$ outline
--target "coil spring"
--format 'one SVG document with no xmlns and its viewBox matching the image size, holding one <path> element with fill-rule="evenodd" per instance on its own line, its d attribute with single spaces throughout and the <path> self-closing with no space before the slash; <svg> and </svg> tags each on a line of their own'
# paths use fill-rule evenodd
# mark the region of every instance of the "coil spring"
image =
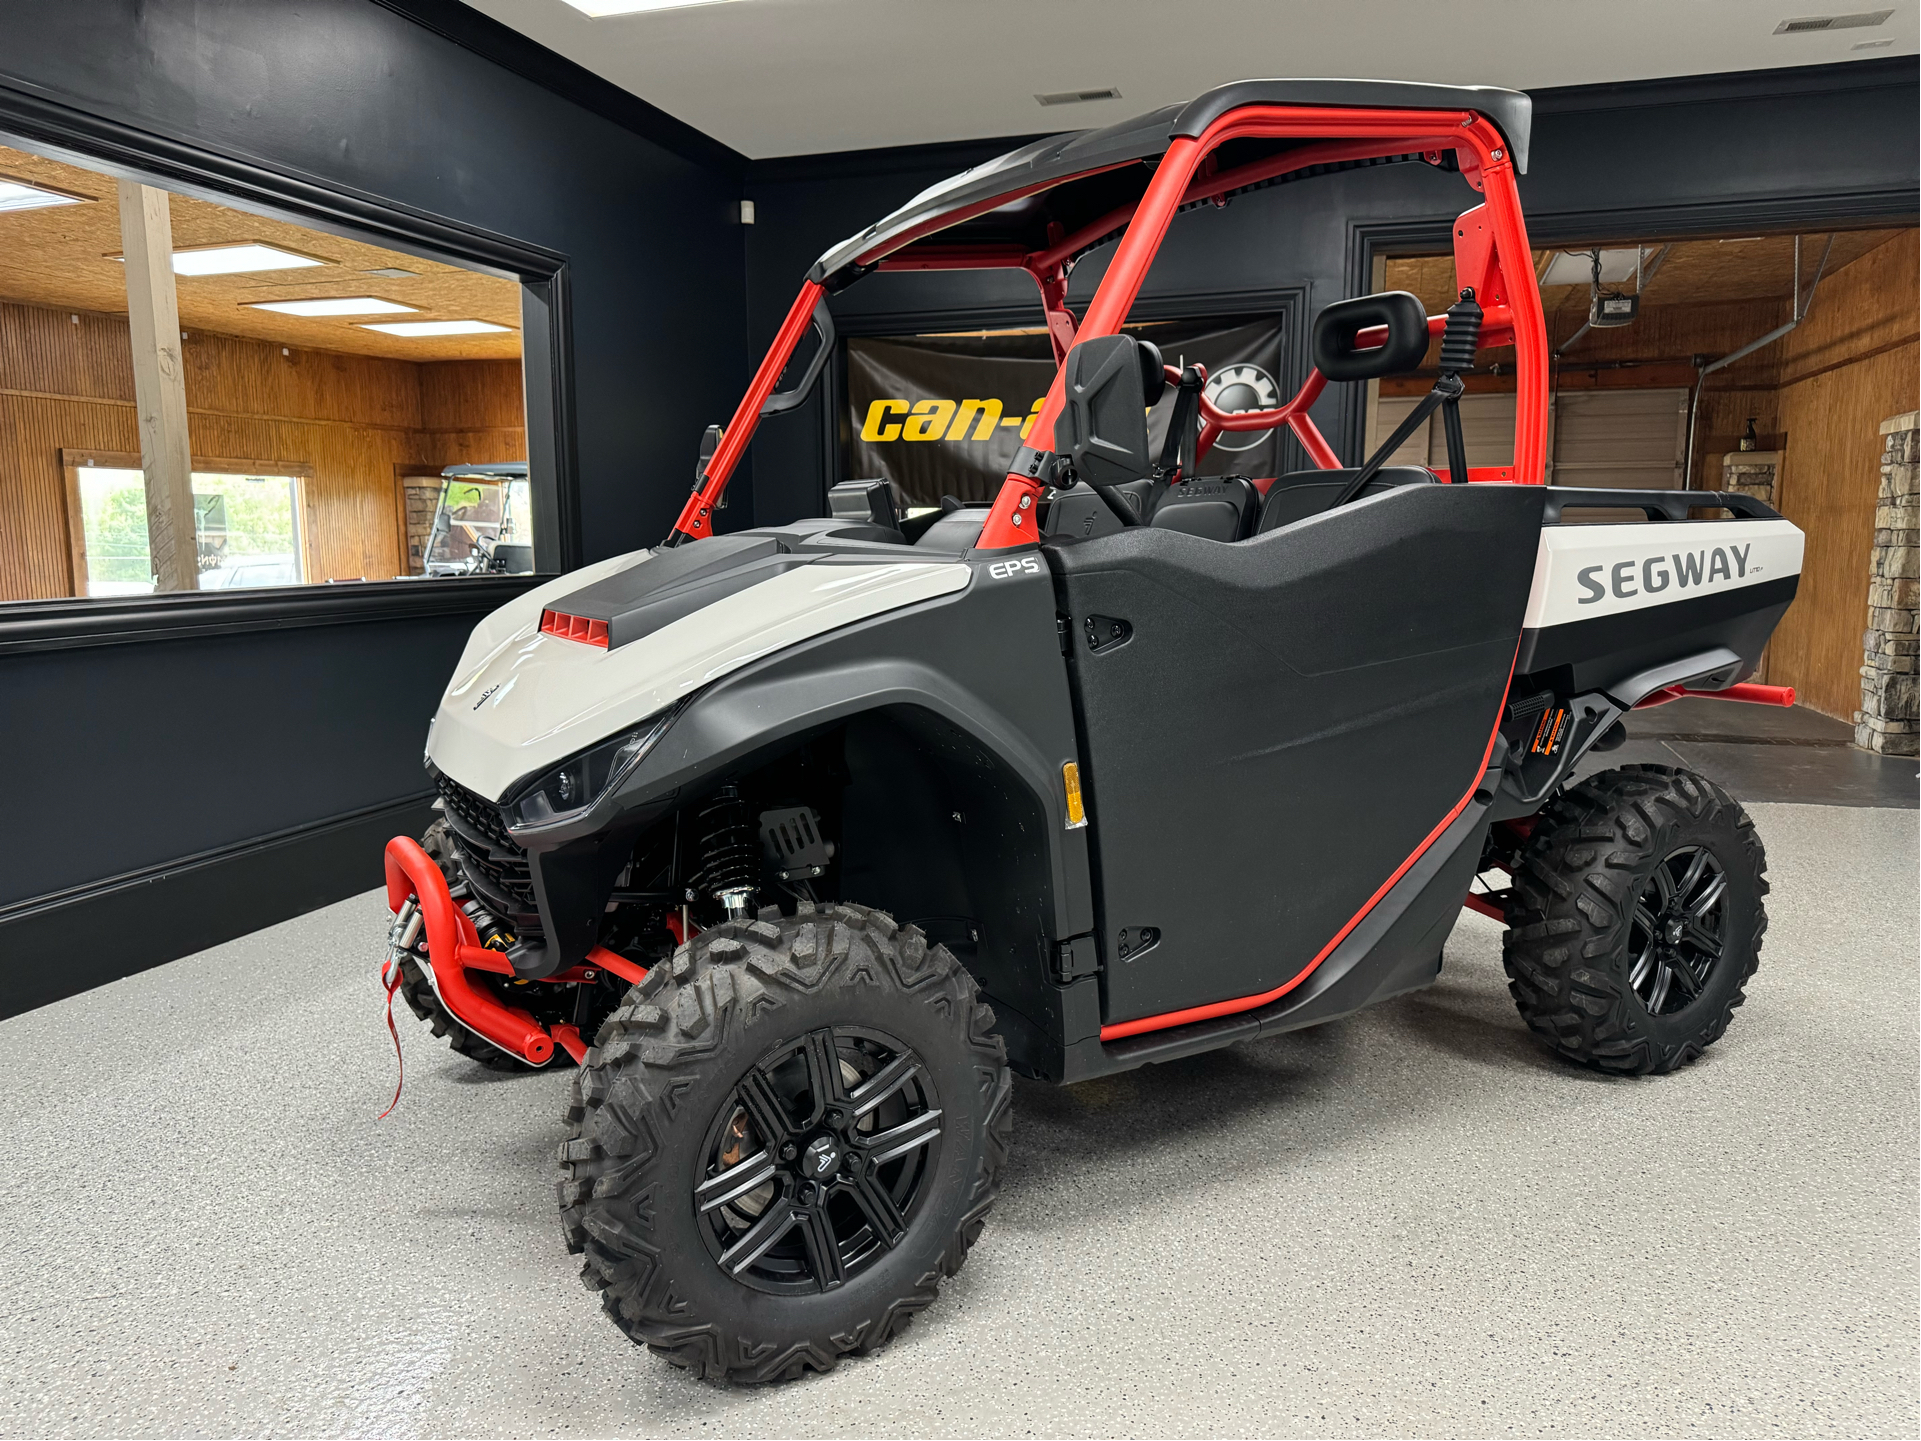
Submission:
<svg viewBox="0 0 1921 1441">
<path fill-rule="evenodd" d="M 735 786 L 722 787 L 717 797 L 700 811 L 697 821 L 700 861 L 698 888 L 717 898 L 726 893 L 753 890 L 758 879 L 758 851 L 747 823 L 746 810 Z"/>
</svg>

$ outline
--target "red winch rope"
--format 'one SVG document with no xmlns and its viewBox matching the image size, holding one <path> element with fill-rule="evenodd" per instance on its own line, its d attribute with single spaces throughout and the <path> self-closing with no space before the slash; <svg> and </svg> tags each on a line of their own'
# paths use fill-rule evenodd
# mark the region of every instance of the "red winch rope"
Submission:
<svg viewBox="0 0 1921 1441">
<path fill-rule="evenodd" d="M 382 976 L 386 991 L 386 1021 L 396 1054 L 398 1075 L 395 1093 L 387 1109 L 380 1113 L 377 1119 L 383 1120 L 390 1116 L 397 1107 L 404 1084 L 404 1060 L 393 1015 L 393 1000 L 402 978 L 401 961 L 396 957 L 383 966 Z"/>
</svg>

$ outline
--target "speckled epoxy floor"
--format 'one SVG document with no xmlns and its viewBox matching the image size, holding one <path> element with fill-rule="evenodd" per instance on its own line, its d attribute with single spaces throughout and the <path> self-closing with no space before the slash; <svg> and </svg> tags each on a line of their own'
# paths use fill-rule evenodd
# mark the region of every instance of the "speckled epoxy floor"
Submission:
<svg viewBox="0 0 1921 1441">
<path fill-rule="evenodd" d="M 374 893 L 1 1025 L 0 1431 L 8 1435 L 1892 1435 L 1917 1434 L 1916 835 L 1912 810 L 1757 804 L 1776 889 L 1762 969 L 1728 1038 L 1692 1069 L 1657 1081 L 1611 1081 L 1569 1068 L 1536 1049 L 1504 995 L 1494 923 L 1464 915 L 1438 985 L 1342 1023 L 1067 1090 L 1019 1087 L 1016 1150 L 1000 1206 L 968 1267 L 907 1336 L 880 1355 L 782 1389 L 732 1390 L 695 1382 L 634 1348 L 600 1318 L 557 1239 L 549 1181 L 565 1075 L 499 1079 L 449 1055 L 407 1024 L 408 1092 L 396 1117 L 378 1124 L 394 1065 L 373 980 L 385 927 Z"/>
</svg>

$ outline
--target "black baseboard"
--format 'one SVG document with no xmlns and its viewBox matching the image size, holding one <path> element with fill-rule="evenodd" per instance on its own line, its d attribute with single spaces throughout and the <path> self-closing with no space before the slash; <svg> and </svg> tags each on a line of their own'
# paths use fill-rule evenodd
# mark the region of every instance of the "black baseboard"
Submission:
<svg viewBox="0 0 1921 1441">
<path fill-rule="evenodd" d="M 431 819 L 429 795 L 368 809 L 0 911 L 0 1019 L 17 1014 L 194 953 L 381 885 L 383 845 L 395 834 L 419 835 Z M 381 958 L 369 954 L 370 976 Z"/>
</svg>

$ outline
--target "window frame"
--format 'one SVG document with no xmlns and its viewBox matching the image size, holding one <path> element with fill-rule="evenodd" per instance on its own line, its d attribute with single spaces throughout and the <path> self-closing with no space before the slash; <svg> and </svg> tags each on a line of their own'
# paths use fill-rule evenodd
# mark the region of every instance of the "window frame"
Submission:
<svg viewBox="0 0 1921 1441">
<path fill-rule="evenodd" d="M 0 138 L 54 159 L 218 204 L 259 211 L 294 223 L 515 281 L 521 286 L 523 395 L 536 528 L 536 572 L 533 576 L 452 578 L 425 585 L 415 579 L 360 583 L 350 588 L 312 583 L 270 590 L 165 593 L 139 597 L 71 597 L 0 602 L 0 653 L 141 641 L 192 632 L 270 629 L 400 615 L 483 611 L 581 563 L 569 257 L 561 252 L 234 153 L 75 108 L 41 94 L 0 85 Z M 288 474 L 288 462 L 274 462 L 267 473 Z M 312 528 L 303 524 L 303 547 Z"/>
</svg>

